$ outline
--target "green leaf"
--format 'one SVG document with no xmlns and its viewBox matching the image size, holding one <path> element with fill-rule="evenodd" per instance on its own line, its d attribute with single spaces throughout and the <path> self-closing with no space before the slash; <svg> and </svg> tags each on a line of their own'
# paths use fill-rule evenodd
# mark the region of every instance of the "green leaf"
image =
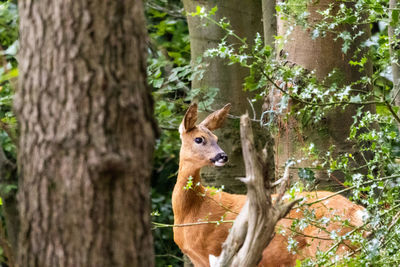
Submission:
<svg viewBox="0 0 400 267">
<path fill-rule="evenodd" d="M 16 68 L 14 68 L 4 74 L 0 76 L 0 83 L 5 82 L 3 81 L 7 81 L 13 78 L 18 77 L 18 69 Z"/>
<path fill-rule="evenodd" d="M 162 84 L 163 86 L 164 78 L 157 78 L 159 79 L 154 79 L 153 83 L 153 87 L 156 88 L 161 88 Z"/>
<path fill-rule="evenodd" d="M 210 10 L 209 14 L 211 15 L 215 15 L 215 14 L 218 9 L 218 8 L 219 7 L 215 6 Z"/>
<path fill-rule="evenodd" d="M 351 96 L 350 98 L 350 102 L 355 103 L 361 103 L 362 101 L 360 95 L 354 95 L 356 96 Z"/>
<path fill-rule="evenodd" d="M 305 181 L 311 182 L 315 181 L 315 175 L 313 171 L 311 169 L 307 168 L 300 168 L 298 171 L 298 176 L 302 179 L 307 180 Z"/>
</svg>

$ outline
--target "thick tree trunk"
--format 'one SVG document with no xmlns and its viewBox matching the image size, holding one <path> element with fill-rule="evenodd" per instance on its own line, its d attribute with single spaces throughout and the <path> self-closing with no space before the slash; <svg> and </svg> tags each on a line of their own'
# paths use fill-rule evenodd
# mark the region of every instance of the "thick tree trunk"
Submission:
<svg viewBox="0 0 400 267">
<path fill-rule="evenodd" d="M 20 88 L 17 93 L 15 107 L 20 126 L 20 136 L 18 156 L 20 177 L 19 192 L 19 203 L 21 222 L 21 231 L 19 237 L 19 266 L 152 266 L 154 262 L 150 228 L 149 179 L 155 134 L 155 126 L 152 115 L 152 102 L 146 83 L 146 30 L 141 1 L 130 0 L 126 1 L 60 1 L 39 0 L 35 1 L 19 1 L 20 19 Z"/>
<path fill-rule="evenodd" d="M 296 27 L 290 35 L 285 45 L 284 50 L 288 55 L 287 60 L 303 67 L 308 70 L 314 70 L 318 79 L 322 79 L 335 68 L 339 70 L 343 76 L 343 83 L 348 84 L 354 81 L 359 80 L 361 76 L 369 75 L 372 69 L 369 63 L 363 72 L 359 72 L 358 67 L 352 67 L 349 63 L 355 49 L 370 36 L 370 32 L 369 25 L 362 25 L 358 27 L 365 33 L 353 43 L 346 55 L 342 51 L 342 42 L 338 41 L 334 41 L 334 34 L 328 33 L 326 37 L 321 37 L 314 39 L 311 38 L 310 31 L 305 31 L 300 27 Z M 292 120 L 287 125 L 287 129 L 282 130 L 283 135 L 275 140 L 280 140 L 278 144 L 277 162 L 280 167 L 284 166 L 287 159 L 293 157 L 298 159 L 304 157 L 299 147 L 312 141 L 322 152 L 327 151 L 331 145 L 336 145 L 336 153 L 345 152 L 349 152 L 358 157 L 360 151 L 354 151 L 353 143 L 346 141 L 349 134 L 350 127 L 353 122 L 352 116 L 355 114 L 357 107 L 351 106 L 344 110 L 337 109 L 329 113 L 320 124 L 312 126 L 301 133 L 298 132 L 299 127 L 298 123 Z M 321 19 L 315 10 L 324 10 L 328 8 L 329 4 L 336 4 L 331 0 L 321 0 L 320 2 L 310 5 L 308 9 L 310 13 L 310 22 Z M 326 172 L 319 172 L 316 177 L 322 188 L 328 188 L 332 189 L 339 185 L 338 181 L 333 178 L 328 176 Z M 285 21 L 278 18 L 278 34 L 284 36 L 286 29 Z M 355 32 L 351 25 L 343 26 L 342 30 L 346 30 L 350 32 Z M 369 109 L 374 111 L 374 107 L 370 106 Z M 338 173 L 336 178 L 341 179 Z M 310 166 L 309 162 L 304 164 Z"/>
<path fill-rule="evenodd" d="M 220 90 L 214 101 L 213 107 L 204 107 L 199 102 L 199 108 L 210 108 L 217 109 L 228 103 L 232 104 L 231 114 L 239 116 L 247 110 L 252 111 L 247 99 L 252 97 L 249 93 L 243 91 L 244 78 L 248 75 L 248 70 L 237 65 L 227 65 L 227 60 L 217 59 L 205 59 L 209 64 L 203 78 L 192 82 L 192 88 L 213 87 L 219 88 Z M 250 1 L 252 2 L 237 0 L 225 1 L 217 0 L 207 1 L 183 0 L 184 5 L 186 12 L 194 12 L 197 6 L 203 6 L 208 10 L 215 6 L 219 7 L 215 19 L 219 20 L 225 16 L 231 23 L 232 27 L 236 34 L 242 37 L 246 37 L 249 43 L 253 42 L 257 32 L 261 34 L 263 30 L 261 1 Z M 205 184 L 218 186 L 223 184 L 228 191 L 233 192 L 244 192 L 245 188 L 241 182 L 234 178 L 243 177 L 245 173 L 240 144 L 239 127 L 239 120 L 228 120 L 227 125 L 215 132 L 219 137 L 219 143 L 221 147 L 229 156 L 229 163 L 223 168 L 204 168 L 202 174 Z M 210 24 L 204 28 L 199 18 L 188 16 L 188 22 L 191 47 L 191 57 L 193 61 L 202 56 L 205 51 L 210 48 L 215 48 L 221 40 L 226 34 L 222 29 L 215 25 Z M 202 113 L 198 116 L 201 120 L 209 113 Z M 237 45 L 237 40 L 228 39 L 227 41 Z M 260 113 L 261 108 L 256 107 L 256 111 Z"/>
</svg>

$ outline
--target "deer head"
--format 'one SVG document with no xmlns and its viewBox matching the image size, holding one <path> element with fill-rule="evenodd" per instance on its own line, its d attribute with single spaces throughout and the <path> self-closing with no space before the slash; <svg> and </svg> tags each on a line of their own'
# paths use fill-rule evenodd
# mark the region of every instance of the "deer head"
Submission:
<svg viewBox="0 0 400 267">
<path fill-rule="evenodd" d="M 228 157 L 225 152 L 221 149 L 217 143 L 218 140 L 217 136 L 212 133 L 212 131 L 221 127 L 231 107 L 231 104 L 227 104 L 221 109 L 214 112 L 205 118 L 200 124 L 196 125 L 197 117 L 197 104 L 192 104 L 187 111 L 179 128 L 180 135 L 182 143 L 180 154 L 181 161 L 189 162 L 198 168 L 208 165 L 223 166 L 228 161 Z"/>
</svg>

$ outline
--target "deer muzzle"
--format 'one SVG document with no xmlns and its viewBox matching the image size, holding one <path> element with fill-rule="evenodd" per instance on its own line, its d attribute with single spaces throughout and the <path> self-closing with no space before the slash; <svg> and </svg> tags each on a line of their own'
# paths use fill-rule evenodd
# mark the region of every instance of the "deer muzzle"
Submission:
<svg viewBox="0 0 400 267">
<path fill-rule="evenodd" d="M 224 166 L 227 161 L 228 163 L 228 157 L 226 153 L 218 153 L 214 158 L 210 159 L 212 163 L 214 163 L 215 166 Z"/>
</svg>

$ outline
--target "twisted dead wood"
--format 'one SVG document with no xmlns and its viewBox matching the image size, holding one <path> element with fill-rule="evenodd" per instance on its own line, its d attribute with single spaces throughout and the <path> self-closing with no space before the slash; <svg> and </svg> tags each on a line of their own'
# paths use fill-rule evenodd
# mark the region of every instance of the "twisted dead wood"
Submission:
<svg viewBox="0 0 400 267">
<path fill-rule="evenodd" d="M 271 199 L 272 185 L 273 181 L 268 177 L 264 177 L 263 172 L 263 166 L 266 163 L 261 160 L 255 148 L 253 134 L 250 120 L 247 114 L 241 117 L 240 128 L 243 156 L 245 163 L 246 173 L 246 177 L 241 179 L 247 185 L 247 200 L 240 213 L 237 217 L 229 234 L 226 240 L 222 246 L 223 250 L 219 257 L 210 255 L 210 264 L 212 267 L 233 266 L 256 266 L 262 257 L 262 253 L 274 236 L 275 225 L 281 218 L 285 217 L 290 210 L 299 200 L 285 203 L 282 198 L 288 183 L 290 163 L 286 167 L 285 172 L 278 189 L 278 196 L 273 204 Z"/>
</svg>

